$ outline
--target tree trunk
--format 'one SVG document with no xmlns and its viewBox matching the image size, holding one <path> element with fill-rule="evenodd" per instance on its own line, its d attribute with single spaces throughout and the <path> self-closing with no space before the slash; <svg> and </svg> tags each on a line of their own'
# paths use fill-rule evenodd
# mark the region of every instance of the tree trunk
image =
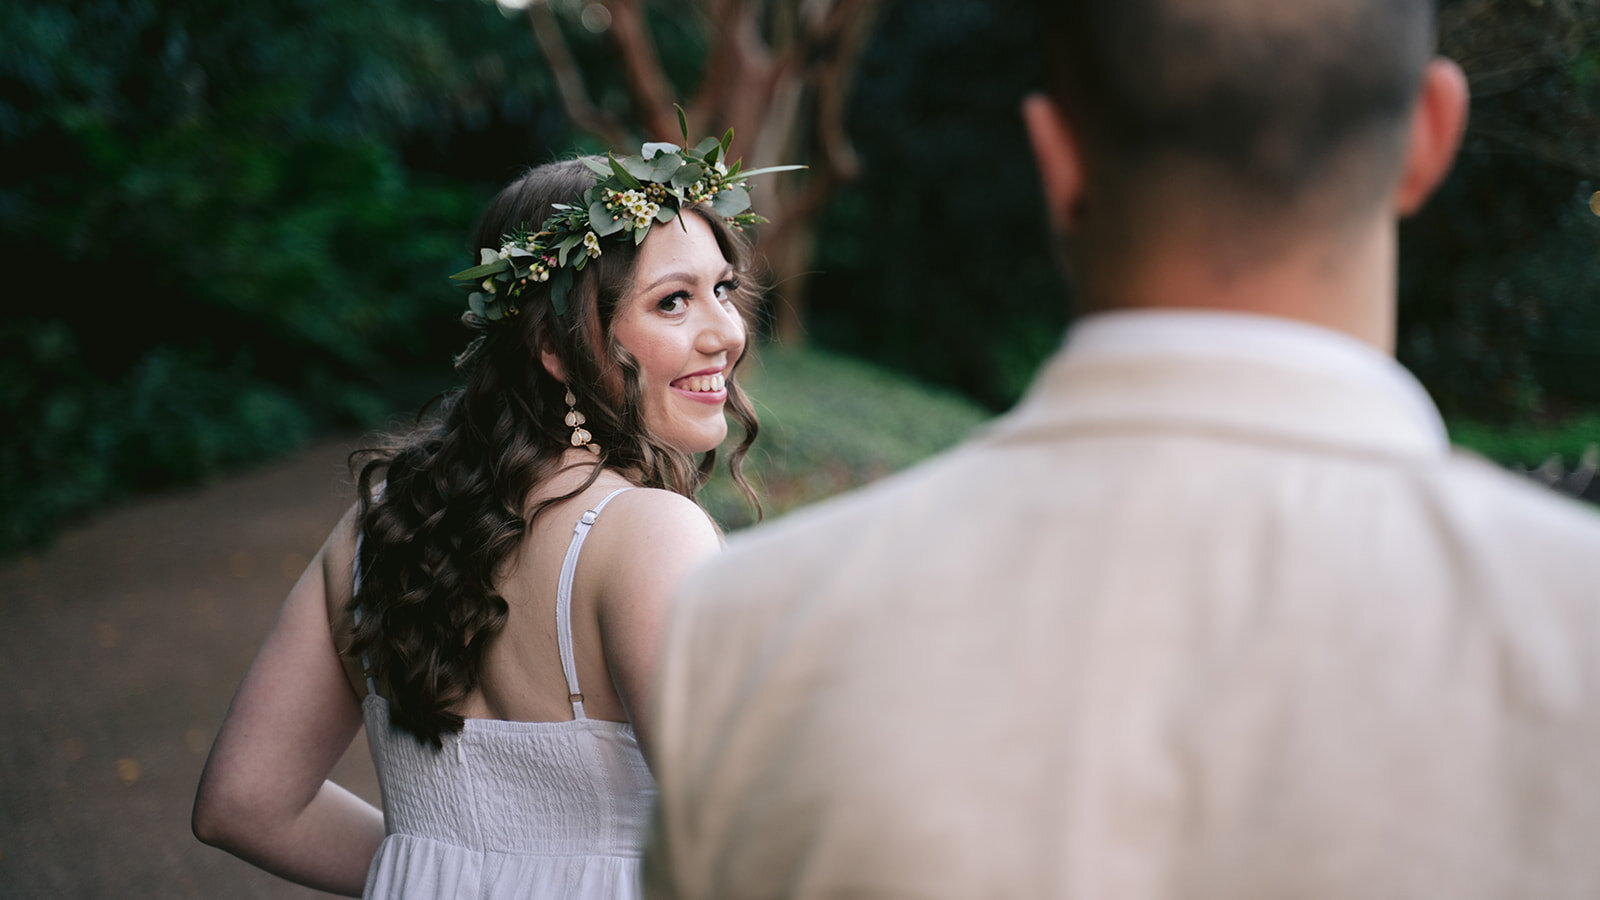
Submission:
<svg viewBox="0 0 1600 900">
<path fill-rule="evenodd" d="M 734 129 L 748 169 L 786 163 L 803 163 L 809 170 L 776 176 L 755 195 L 755 209 L 771 221 L 757 230 L 758 249 L 766 258 L 772 290 L 774 340 L 794 344 L 804 340 L 805 286 L 815 243 L 815 222 L 831 197 L 859 172 L 859 163 L 845 130 L 846 105 L 856 66 L 884 0 L 699 0 L 708 37 L 707 63 L 690 102 L 684 104 L 692 135 Z M 606 0 L 602 4 L 611 15 L 608 41 L 629 93 L 635 119 L 627 124 L 596 108 L 547 0 L 534 0 L 526 12 L 536 40 L 553 72 L 564 107 L 574 125 L 621 149 L 630 130 L 656 140 L 680 140 L 669 98 L 679 95 L 662 70 L 654 39 L 645 26 L 644 0 Z"/>
</svg>

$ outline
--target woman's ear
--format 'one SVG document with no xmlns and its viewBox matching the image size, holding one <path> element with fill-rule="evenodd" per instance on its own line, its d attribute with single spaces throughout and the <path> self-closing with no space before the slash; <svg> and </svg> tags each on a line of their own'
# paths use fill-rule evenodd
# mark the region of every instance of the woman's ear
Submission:
<svg viewBox="0 0 1600 900">
<path fill-rule="evenodd" d="M 1444 179 L 1452 165 L 1464 134 L 1468 117 L 1469 91 L 1466 77 L 1457 64 L 1440 56 L 1432 60 L 1425 70 L 1421 91 L 1411 114 L 1409 134 L 1401 178 L 1394 197 L 1395 211 L 1403 217 L 1417 211 Z"/>
<path fill-rule="evenodd" d="M 540 329 L 534 337 L 541 364 L 545 371 L 559 382 L 565 384 L 567 379 L 563 362 L 555 349 L 555 345 L 547 330 Z"/>
<path fill-rule="evenodd" d="M 1032 94 L 1023 100 L 1022 114 L 1033 151 L 1051 223 L 1058 234 L 1068 234 L 1075 228 L 1080 213 L 1084 182 L 1083 164 L 1077 137 L 1058 104 L 1045 94 Z"/>
</svg>

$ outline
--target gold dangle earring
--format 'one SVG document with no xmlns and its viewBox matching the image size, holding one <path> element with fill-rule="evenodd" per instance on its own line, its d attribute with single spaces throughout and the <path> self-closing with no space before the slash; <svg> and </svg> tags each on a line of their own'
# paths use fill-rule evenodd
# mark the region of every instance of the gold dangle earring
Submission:
<svg viewBox="0 0 1600 900">
<path fill-rule="evenodd" d="M 574 429 L 570 437 L 570 442 L 573 447 L 586 447 L 592 452 L 598 454 L 600 449 L 598 445 L 592 442 L 592 434 L 582 426 L 587 422 L 584 414 L 576 409 L 576 399 L 570 388 L 566 390 L 564 400 L 569 408 L 564 420 L 567 426 Z"/>
</svg>

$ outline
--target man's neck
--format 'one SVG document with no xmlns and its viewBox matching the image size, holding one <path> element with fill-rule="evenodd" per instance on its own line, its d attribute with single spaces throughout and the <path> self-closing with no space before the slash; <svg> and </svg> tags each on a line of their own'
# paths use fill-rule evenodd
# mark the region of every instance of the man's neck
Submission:
<svg viewBox="0 0 1600 900">
<path fill-rule="evenodd" d="M 1218 310 L 1275 316 L 1339 331 L 1392 356 L 1395 350 L 1396 240 L 1394 225 L 1386 223 L 1333 242 L 1304 243 L 1265 260 L 1228 260 L 1225 253 L 1195 252 L 1193 243 L 1167 242 L 1116 265 L 1092 265 L 1084 272 L 1084 308 L 1088 311 L 1136 309 Z"/>
</svg>

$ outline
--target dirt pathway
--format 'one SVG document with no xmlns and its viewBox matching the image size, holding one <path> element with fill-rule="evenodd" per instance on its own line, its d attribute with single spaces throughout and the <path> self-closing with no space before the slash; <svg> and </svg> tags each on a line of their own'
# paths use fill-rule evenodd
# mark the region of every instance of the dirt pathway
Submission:
<svg viewBox="0 0 1600 900">
<path fill-rule="evenodd" d="M 279 898 L 325 896 L 292 886 L 193 839 L 188 822 L 194 788 L 210 742 L 238 682 L 287 591 L 352 498 L 342 462 L 354 439 L 322 443 L 284 461 L 238 477 L 124 506 L 64 534 L 44 553 L 12 561 L 0 569 L 0 816 L 0 898 L 157 897 Z M 378 793 L 362 734 L 335 772 L 335 779 L 373 801 Z"/>
</svg>

